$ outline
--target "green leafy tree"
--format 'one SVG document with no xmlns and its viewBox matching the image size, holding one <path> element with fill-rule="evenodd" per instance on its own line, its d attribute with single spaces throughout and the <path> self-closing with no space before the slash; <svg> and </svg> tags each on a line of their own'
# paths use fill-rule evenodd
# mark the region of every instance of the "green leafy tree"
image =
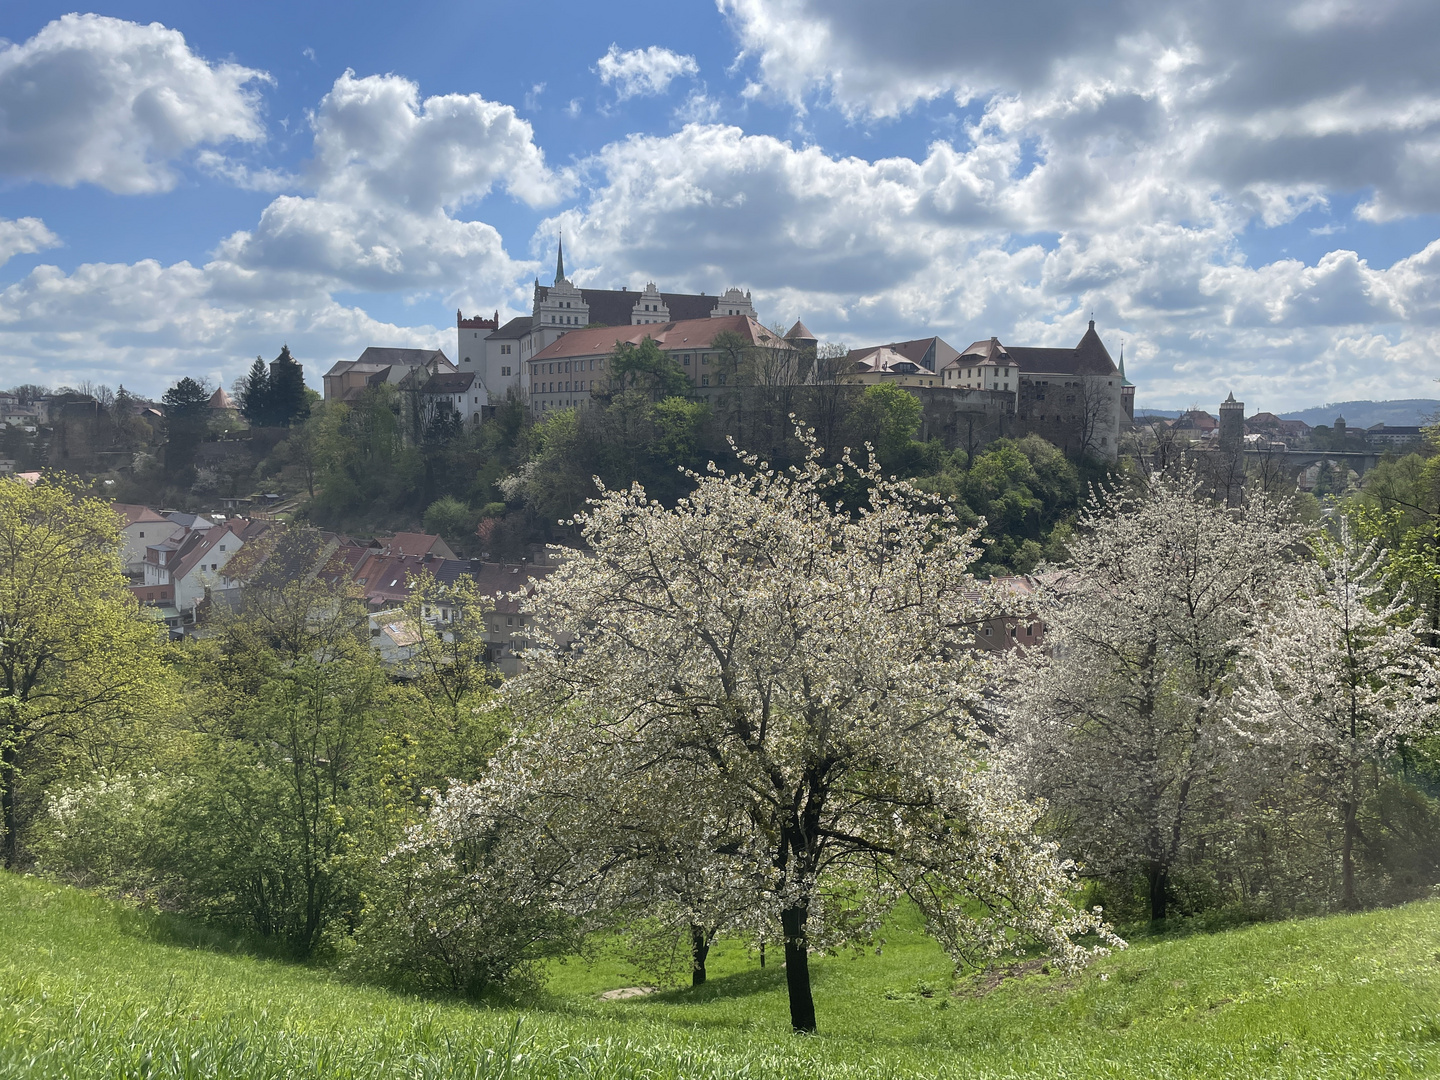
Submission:
<svg viewBox="0 0 1440 1080">
<path fill-rule="evenodd" d="M 619 343 L 609 357 L 608 366 L 614 390 L 637 390 L 645 394 L 654 402 L 669 397 L 685 397 L 691 395 L 692 385 L 682 366 L 672 357 L 662 351 L 653 339 L 647 337 L 638 345 L 626 342 Z"/>
<path fill-rule="evenodd" d="M 316 573 L 327 551 L 318 533 L 303 528 L 282 528 L 242 550 L 228 568 L 245 582 L 243 606 L 233 612 L 217 609 L 212 635 L 189 657 L 197 721 L 190 757 L 181 768 L 194 783 L 173 810 L 174 844 L 166 868 L 170 890 L 196 912 L 245 925 L 305 957 L 316 950 L 334 919 L 358 915 L 360 888 L 377 855 L 384 814 L 376 799 L 376 769 L 386 724 L 389 680 L 370 644 L 365 606 L 353 588 Z"/>
<path fill-rule="evenodd" d="M 106 503 L 83 495 L 73 480 L 53 478 L 37 486 L 0 481 L 0 718 L 0 806 L 3 810 L 3 856 L 6 866 L 16 865 L 23 789 L 29 767 L 39 754 L 58 742 L 110 743 L 141 716 L 163 714 L 168 691 L 160 637 L 155 622 L 143 616 L 126 586 L 119 562 L 119 520 Z"/>
</svg>

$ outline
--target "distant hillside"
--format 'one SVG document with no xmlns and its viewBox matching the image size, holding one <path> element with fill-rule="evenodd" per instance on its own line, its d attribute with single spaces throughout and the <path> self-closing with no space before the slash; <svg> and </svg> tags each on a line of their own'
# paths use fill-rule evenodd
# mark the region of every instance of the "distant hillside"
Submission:
<svg viewBox="0 0 1440 1080">
<path fill-rule="evenodd" d="M 1299 419 L 1312 426 L 1332 424 L 1337 416 L 1344 416 L 1348 426 L 1352 428 L 1369 427 L 1382 423 L 1393 426 L 1409 426 L 1426 424 L 1440 411 L 1440 399 L 1398 399 L 1386 401 L 1357 400 L 1334 403 L 1278 414 L 1284 419 Z M 1136 417 L 1148 416 L 1176 418 L 1184 411 L 1144 408 L 1136 410 Z M 1213 416 L 1219 413 L 1215 406 L 1207 410 Z"/>
<path fill-rule="evenodd" d="M 1440 411 L 1440 399 L 1400 399 L 1387 401 L 1356 400 L 1329 404 L 1300 411 L 1281 413 L 1282 419 L 1299 419 L 1311 425 L 1331 425 L 1337 416 L 1343 415 L 1349 428 L 1368 427 L 1381 423 L 1393 426 L 1412 426 L 1426 423 Z"/>
</svg>

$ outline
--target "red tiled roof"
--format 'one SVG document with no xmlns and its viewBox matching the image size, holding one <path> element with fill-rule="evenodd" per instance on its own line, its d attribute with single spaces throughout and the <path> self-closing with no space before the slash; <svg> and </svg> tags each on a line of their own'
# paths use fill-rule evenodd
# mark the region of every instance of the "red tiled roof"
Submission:
<svg viewBox="0 0 1440 1080">
<path fill-rule="evenodd" d="M 153 510 L 143 505 L 135 504 L 112 503 L 111 508 L 122 517 L 125 526 L 145 522 L 162 522 L 169 523 L 167 519 Z"/>
</svg>

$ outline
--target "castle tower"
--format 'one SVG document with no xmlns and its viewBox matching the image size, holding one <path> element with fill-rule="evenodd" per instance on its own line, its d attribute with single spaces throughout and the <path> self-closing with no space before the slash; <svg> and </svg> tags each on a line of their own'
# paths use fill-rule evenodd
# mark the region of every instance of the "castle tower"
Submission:
<svg viewBox="0 0 1440 1080">
<path fill-rule="evenodd" d="M 1231 392 L 1219 408 L 1219 437 L 1220 449 L 1228 451 L 1238 451 L 1243 444 L 1244 430 L 1244 403 L 1236 400 Z"/>
</svg>

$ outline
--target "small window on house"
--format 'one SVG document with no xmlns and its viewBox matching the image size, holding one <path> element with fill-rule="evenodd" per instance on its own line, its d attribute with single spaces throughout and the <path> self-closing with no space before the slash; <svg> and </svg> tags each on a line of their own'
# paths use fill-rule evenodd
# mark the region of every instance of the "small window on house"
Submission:
<svg viewBox="0 0 1440 1080">
<path fill-rule="evenodd" d="M 507 616 L 507 626 L 514 626 L 514 616 Z"/>
<path fill-rule="evenodd" d="M 226 545 L 222 544 L 220 545 L 219 546 L 219 550 L 223 552 L 224 551 L 226 550 Z"/>
<path fill-rule="evenodd" d="M 145 533 L 143 531 L 139 532 L 138 536 L 143 539 L 145 537 Z"/>
<path fill-rule="evenodd" d="M 1013 626 L 1010 629 L 1010 635 L 1013 639 L 1017 637 L 1017 628 Z"/>
<path fill-rule="evenodd" d="M 1026 630 L 1026 636 L 1034 636 L 1034 629 L 1033 625 L 1027 625 Z"/>
<path fill-rule="evenodd" d="M 987 625 L 983 627 L 982 632 L 984 636 L 991 636 L 992 632 L 991 626 Z"/>
<path fill-rule="evenodd" d="M 702 386 L 709 386 L 709 382 L 710 378 L 708 374 L 702 376 Z"/>
</svg>

